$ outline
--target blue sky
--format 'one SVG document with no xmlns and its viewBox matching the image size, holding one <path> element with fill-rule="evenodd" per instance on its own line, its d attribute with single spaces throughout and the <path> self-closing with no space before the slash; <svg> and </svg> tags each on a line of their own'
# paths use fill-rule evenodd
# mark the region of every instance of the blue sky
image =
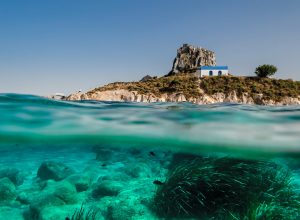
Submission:
<svg viewBox="0 0 300 220">
<path fill-rule="evenodd" d="M 278 68 L 277 78 L 291 78 L 300 80 L 300 61 L 299 57 L 300 45 L 300 1 L 296 0 L 188 0 L 184 1 L 174 0 L 77 0 L 14 0 L 0 1 L 0 92 L 10 92 L 45 95 L 57 92 L 69 93 L 81 89 L 85 90 L 114 81 L 127 81 L 138 80 L 147 74 L 160 76 L 165 74 L 170 70 L 178 47 L 185 43 L 201 46 L 216 52 L 218 65 L 229 65 L 232 74 L 239 75 L 252 75 L 256 66 L 266 63 L 275 64 Z"/>
</svg>

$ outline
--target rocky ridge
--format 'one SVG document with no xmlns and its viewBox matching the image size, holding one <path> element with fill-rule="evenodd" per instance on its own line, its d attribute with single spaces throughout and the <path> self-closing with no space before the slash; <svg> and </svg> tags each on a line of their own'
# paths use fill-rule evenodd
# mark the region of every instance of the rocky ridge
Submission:
<svg viewBox="0 0 300 220">
<path fill-rule="evenodd" d="M 184 94 L 180 93 L 163 93 L 159 97 L 153 94 L 140 94 L 136 91 L 131 91 L 123 89 L 119 89 L 117 90 L 113 90 L 101 91 L 90 94 L 86 93 L 76 93 L 69 96 L 66 100 L 74 101 L 77 100 L 91 100 L 108 101 L 131 102 L 144 102 L 148 103 L 155 102 L 190 102 L 196 104 L 209 104 L 226 102 L 229 103 L 254 104 L 265 105 L 300 105 L 300 97 L 296 98 L 290 97 L 284 97 L 281 101 L 269 100 L 264 99 L 264 94 L 258 94 L 253 97 L 246 93 L 244 93 L 239 97 L 235 91 L 228 94 L 222 93 L 216 93 L 212 95 L 205 94 L 204 92 L 198 97 L 193 97 L 187 98 Z"/>
</svg>

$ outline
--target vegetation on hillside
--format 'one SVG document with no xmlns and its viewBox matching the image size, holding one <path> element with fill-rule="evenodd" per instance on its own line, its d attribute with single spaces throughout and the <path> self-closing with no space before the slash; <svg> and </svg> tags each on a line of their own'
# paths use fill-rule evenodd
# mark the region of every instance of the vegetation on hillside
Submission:
<svg viewBox="0 0 300 220">
<path fill-rule="evenodd" d="M 237 95 L 241 96 L 244 92 L 253 97 L 256 94 L 263 94 L 265 100 L 271 99 L 276 101 L 280 101 L 285 97 L 296 97 L 300 96 L 300 82 L 298 81 L 277 79 L 254 77 L 219 76 L 213 77 L 205 77 L 201 79 L 191 74 L 178 74 L 176 75 L 168 76 L 157 78 L 153 78 L 149 80 L 141 82 L 120 82 L 112 83 L 102 87 L 97 88 L 88 92 L 90 94 L 99 91 L 103 91 L 119 89 L 126 89 L 130 91 L 136 91 L 140 94 L 147 94 L 151 93 L 158 97 L 163 93 L 182 93 L 187 98 L 196 98 L 200 96 L 202 91 L 209 95 L 212 95 L 216 93 L 221 93 L 228 94 L 231 92 L 236 91 Z"/>
<path fill-rule="evenodd" d="M 199 78 L 190 74 L 178 74 L 178 75 L 156 78 L 141 82 L 120 82 L 112 83 L 102 87 L 96 88 L 88 93 L 93 93 L 98 91 L 102 91 L 120 89 L 126 89 L 130 91 L 136 91 L 140 94 L 147 94 L 151 93 L 159 97 L 163 93 L 183 93 L 187 98 L 194 97 L 198 97 L 201 93 L 199 88 L 200 82 Z"/>
<path fill-rule="evenodd" d="M 201 82 L 201 87 L 207 94 L 211 95 L 217 93 L 223 93 L 227 94 L 231 92 L 236 91 L 238 96 L 244 94 L 242 93 L 247 93 L 251 96 L 258 94 L 263 94 L 265 100 L 269 100 L 269 99 L 277 101 L 281 101 L 285 97 L 298 97 L 300 94 L 300 82 L 298 81 L 265 78 L 251 77 L 234 77 L 223 76 L 219 77 L 208 77 L 204 78 Z"/>
</svg>

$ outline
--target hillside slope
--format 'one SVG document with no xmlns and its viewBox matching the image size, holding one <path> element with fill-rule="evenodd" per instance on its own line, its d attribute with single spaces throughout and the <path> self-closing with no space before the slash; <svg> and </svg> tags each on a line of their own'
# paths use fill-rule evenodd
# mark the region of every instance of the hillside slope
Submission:
<svg viewBox="0 0 300 220">
<path fill-rule="evenodd" d="M 227 76 L 199 78 L 191 74 L 175 74 L 177 75 L 150 79 L 144 82 L 118 82 L 99 87 L 85 93 L 75 93 L 66 98 L 68 100 L 89 100 L 112 101 L 124 101 L 147 102 L 179 102 L 186 101 L 199 104 L 207 104 L 221 102 L 229 102 L 249 104 L 272 105 L 287 105 L 300 104 L 300 81 L 251 77 L 243 77 Z"/>
</svg>

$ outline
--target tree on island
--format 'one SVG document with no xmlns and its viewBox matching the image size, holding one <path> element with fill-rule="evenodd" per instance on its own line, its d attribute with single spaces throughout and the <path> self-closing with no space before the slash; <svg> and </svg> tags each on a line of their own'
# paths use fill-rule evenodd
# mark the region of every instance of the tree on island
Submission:
<svg viewBox="0 0 300 220">
<path fill-rule="evenodd" d="M 263 64 L 265 65 L 261 65 L 256 68 L 255 73 L 258 77 L 268 77 L 274 75 L 277 71 L 277 67 L 273 65 Z"/>
</svg>

